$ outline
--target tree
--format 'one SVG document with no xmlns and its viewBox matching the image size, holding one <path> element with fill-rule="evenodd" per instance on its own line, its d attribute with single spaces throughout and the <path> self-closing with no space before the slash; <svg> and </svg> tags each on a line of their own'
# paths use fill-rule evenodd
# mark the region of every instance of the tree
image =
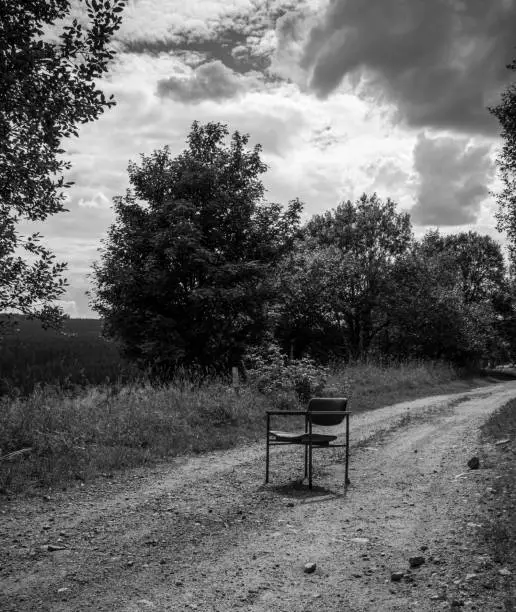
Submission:
<svg viewBox="0 0 516 612">
<path fill-rule="evenodd" d="M 96 88 L 96 82 L 107 70 L 114 53 L 109 46 L 111 38 L 120 25 L 125 0 L 85 0 L 85 16 L 70 19 L 71 5 L 70 0 L 2 0 L 0 11 L 0 311 L 16 312 L 40 318 L 46 324 L 57 324 L 63 313 L 51 303 L 64 292 L 65 284 L 61 276 L 65 268 L 41 242 L 39 232 L 24 238 L 18 231 L 19 223 L 25 220 L 38 222 L 64 210 L 64 190 L 72 184 L 65 182 L 63 174 L 71 165 L 63 158 L 62 139 L 78 135 L 78 125 L 97 119 L 102 112 L 116 103 Z M 25 250 L 27 256 L 21 257 L 20 250 Z"/>
<path fill-rule="evenodd" d="M 312 217 L 304 229 L 306 243 L 304 251 L 295 255 L 286 269 L 284 285 L 288 290 L 285 294 L 280 334 L 291 342 L 299 342 L 299 333 L 308 323 L 312 333 L 316 331 L 330 353 L 353 358 L 366 357 L 378 332 L 389 324 L 389 315 L 383 304 L 387 295 L 396 290 L 389 279 L 394 263 L 410 246 L 412 239 L 410 216 L 406 213 L 398 213 L 392 200 L 383 201 L 375 195 L 364 195 L 354 203 L 347 201 L 331 211 Z M 309 301 L 298 287 L 314 286 L 318 289 L 307 292 L 314 297 Z"/>
<path fill-rule="evenodd" d="M 516 82 L 512 82 L 501 95 L 501 102 L 496 106 L 488 109 L 498 120 L 502 129 L 501 135 L 504 140 L 503 147 L 498 160 L 500 174 L 504 187 L 497 197 L 499 207 L 497 215 L 499 229 L 507 231 L 512 259 L 515 260 L 516 238 Z M 516 59 L 506 67 L 511 70 L 516 70 Z"/>
<path fill-rule="evenodd" d="M 275 297 L 273 272 L 278 261 L 291 247 L 298 231 L 301 203 L 294 199 L 284 211 L 279 204 L 263 203 L 264 188 L 259 176 L 267 170 L 261 159 L 259 144 L 250 150 L 246 147 L 249 136 L 234 132 L 228 145 L 224 140 L 229 133 L 225 125 L 217 123 L 200 124 L 194 121 L 184 152 L 172 159 L 168 146 L 141 158 L 141 165 L 129 164 L 129 176 L 132 187 L 124 197 L 115 198 L 116 222 L 110 229 L 100 260 L 94 267 L 95 295 L 93 306 L 104 320 L 105 334 L 118 342 L 128 358 L 161 374 L 173 371 L 179 366 L 195 366 L 224 370 L 240 360 L 248 345 L 259 342 L 269 327 L 269 305 Z"/>
<path fill-rule="evenodd" d="M 462 365 L 478 360 L 482 352 L 479 348 L 479 342 L 484 340 L 486 335 L 483 323 L 490 327 L 493 317 L 482 317 L 480 304 L 466 305 L 461 287 L 457 280 L 457 270 L 443 254 L 428 255 L 421 243 L 416 243 L 411 251 L 397 261 L 391 277 L 396 290 L 385 302 L 385 307 L 389 313 L 389 326 L 383 330 L 377 341 L 381 354 L 396 359 L 440 359 Z"/>
<path fill-rule="evenodd" d="M 347 325 L 342 313 L 344 296 L 342 291 L 347 285 L 346 268 L 343 264 L 341 252 L 334 247 L 318 247 L 311 243 L 304 241 L 298 243 L 293 251 L 279 264 L 277 272 L 278 293 L 280 297 L 275 324 L 275 336 L 283 350 L 292 359 L 301 358 L 308 353 L 320 362 L 324 362 L 331 358 L 347 360 L 350 356 Z"/>
<path fill-rule="evenodd" d="M 499 292 L 504 290 L 506 271 L 505 261 L 500 245 L 488 235 L 481 235 L 476 232 L 471 231 L 441 236 L 437 230 L 426 234 L 421 243 L 423 253 L 429 257 L 440 255 L 446 258 L 448 267 L 454 267 L 456 274 L 456 280 L 467 304 L 487 300 L 491 302 Z"/>
<path fill-rule="evenodd" d="M 505 264 L 500 246 L 490 237 L 471 232 L 442 236 L 437 230 L 427 233 L 406 256 L 398 260 L 393 277 L 396 288 L 396 295 L 387 305 L 390 313 L 391 325 L 381 339 L 381 351 L 399 357 L 446 359 L 460 365 L 477 365 L 483 360 L 496 358 L 506 352 L 505 327 L 502 323 L 509 312 L 507 308 L 507 285 L 505 275 Z"/>
</svg>

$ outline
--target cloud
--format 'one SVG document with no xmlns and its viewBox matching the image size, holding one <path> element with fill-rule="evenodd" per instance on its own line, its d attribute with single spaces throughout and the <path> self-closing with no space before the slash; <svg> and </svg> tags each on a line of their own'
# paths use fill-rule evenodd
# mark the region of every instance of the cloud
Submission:
<svg viewBox="0 0 516 612">
<path fill-rule="evenodd" d="M 494 164 L 491 154 L 491 146 L 487 144 L 478 144 L 465 138 L 442 137 L 432 139 L 420 133 L 414 150 L 414 166 L 419 175 L 417 203 L 411 210 L 411 215 L 414 222 L 421 225 L 452 226 L 475 223 L 481 211 L 482 204 L 489 194 L 487 186 L 494 176 Z"/>
<path fill-rule="evenodd" d="M 277 20 L 275 30 L 275 43 L 272 55 L 270 69 L 272 73 L 288 80 L 294 81 L 302 90 L 306 89 L 307 83 L 306 72 L 302 66 L 304 47 L 312 29 L 317 23 L 316 12 L 307 5 L 302 5 L 294 10 L 287 12 Z"/>
<path fill-rule="evenodd" d="M 195 1 L 196 8 L 190 7 L 185 10 L 184 6 L 173 14 L 165 13 L 160 20 L 160 26 L 154 31 L 154 24 L 148 29 L 142 30 L 141 25 L 136 23 L 128 24 L 123 28 L 119 37 L 119 44 L 122 52 L 158 56 L 164 53 L 179 56 L 186 54 L 194 58 L 201 58 L 202 63 L 219 60 L 226 66 L 236 72 L 244 74 L 250 71 L 263 70 L 268 66 L 267 56 L 271 50 L 263 48 L 262 41 L 271 27 L 264 4 L 251 1 L 215 3 Z M 154 10 L 151 6 L 140 7 L 138 14 L 138 20 L 149 20 Z"/>
<path fill-rule="evenodd" d="M 108 208 L 111 206 L 111 201 L 100 191 L 88 199 L 84 198 L 80 198 L 78 202 L 78 206 L 80 207 L 93 209 Z"/>
<path fill-rule="evenodd" d="M 466 133 L 495 134 L 497 122 L 486 110 L 486 106 L 496 100 L 510 76 L 505 66 L 514 55 L 516 20 L 516 1 L 456 0 L 332 0 L 319 24 L 313 28 L 305 44 L 301 65 L 308 73 L 310 88 L 321 98 L 328 97 L 343 81 L 358 87 L 363 95 L 396 105 L 398 119 L 404 120 L 409 126 L 457 130 Z"/>
<path fill-rule="evenodd" d="M 122 26 L 116 38 L 124 42 L 136 40 L 143 41 L 164 41 L 171 38 L 175 33 L 182 33 L 191 34 L 208 32 L 227 15 L 240 11 L 249 10 L 251 4 L 250 0 L 227 0 L 223 2 L 210 0 L 197 0 L 193 2 L 186 2 L 182 0 L 167 0 L 167 2 L 156 2 L 156 0 L 139 0 L 135 2 L 130 2 L 124 11 Z"/>
<path fill-rule="evenodd" d="M 80 315 L 77 305 L 73 300 L 56 300 L 56 305 L 60 306 L 63 310 L 65 314 L 69 315 L 70 317 L 75 318 L 79 317 Z"/>
<path fill-rule="evenodd" d="M 389 197 L 397 203 L 401 209 L 405 210 L 413 206 L 414 196 L 417 192 L 416 175 L 412 170 L 412 159 L 402 154 L 400 155 L 392 153 L 376 159 L 364 165 L 361 169 L 363 173 L 369 180 L 365 185 L 364 192 L 369 193 L 376 192 L 380 197 L 385 198 Z"/>
<path fill-rule="evenodd" d="M 261 72 L 264 78 L 277 78 L 282 70 L 271 70 L 271 59 L 278 45 L 282 45 L 281 29 L 288 28 L 286 21 L 295 17 L 306 31 L 308 27 L 305 17 L 310 14 L 325 0 L 243 0 L 223 1 L 197 0 L 186 5 L 174 6 L 176 0 L 168 0 L 167 5 L 158 9 L 155 2 L 140 2 L 137 9 L 126 11 L 122 28 L 117 37 L 117 45 L 122 52 L 156 57 L 167 54 L 188 58 L 187 63 L 191 65 L 219 60 L 227 67 L 238 73 Z M 286 60 L 290 51 L 285 47 L 282 59 Z M 162 14 L 158 17 L 157 12 L 163 8 Z"/>
<path fill-rule="evenodd" d="M 241 95 L 256 83 L 256 79 L 242 77 L 226 66 L 221 61 L 217 60 L 200 65 L 187 77 L 172 76 L 158 81 L 157 94 L 161 97 L 168 97 L 183 103 L 198 103 L 204 100 L 213 100 L 218 101 L 230 99 Z"/>
<path fill-rule="evenodd" d="M 73 318 L 80 317 L 88 317 L 98 318 L 98 314 L 93 311 L 90 307 L 90 298 L 86 292 L 91 289 L 89 283 L 85 283 L 85 279 L 75 276 L 71 278 L 69 276 L 69 281 L 75 283 L 77 286 L 69 286 L 63 296 L 62 300 L 57 301 L 69 315 Z"/>
</svg>

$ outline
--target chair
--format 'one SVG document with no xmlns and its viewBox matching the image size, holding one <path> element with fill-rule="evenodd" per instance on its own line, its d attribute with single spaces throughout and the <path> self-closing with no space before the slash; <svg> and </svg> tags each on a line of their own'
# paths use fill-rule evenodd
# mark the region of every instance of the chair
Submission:
<svg viewBox="0 0 516 612">
<path fill-rule="evenodd" d="M 348 476 L 349 452 L 349 417 L 351 413 L 347 409 L 347 398 L 312 398 L 306 411 L 267 411 L 266 464 L 266 473 L 265 482 L 269 483 L 269 452 L 271 446 L 296 445 L 303 445 L 305 449 L 305 480 L 308 476 L 310 490 L 312 487 L 312 453 L 314 448 L 328 448 L 345 447 L 345 487 L 350 483 Z M 287 416 L 304 416 L 305 422 L 304 433 L 295 433 L 273 430 L 271 428 L 271 417 L 276 415 Z M 313 425 L 325 426 L 325 427 L 338 425 L 346 420 L 345 439 L 345 444 L 330 444 L 339 436 L 313 432 Z"/>
</svg>

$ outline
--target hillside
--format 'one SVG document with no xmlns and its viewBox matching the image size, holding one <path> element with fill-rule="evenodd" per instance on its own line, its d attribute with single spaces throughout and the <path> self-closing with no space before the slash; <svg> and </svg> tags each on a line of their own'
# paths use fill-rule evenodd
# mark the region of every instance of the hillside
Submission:
<svg viewBox="0 0 516 612">
<path fill-rule="evenodd" d="M 66 321 L 62 332 L 43 329 L 38 321 L 17 317 L 14 329 L 6 335 L 0 344 L 0 394 L 17 389 L 22 393 L 28 393 L 39 383 L 67 386 L 104 383 L 107 379 L 115 379 L 123 374 L 125 366 L 116 347 L 101 337 L 102 323 L 99 319 L 70 319 Z"/>
</svg>

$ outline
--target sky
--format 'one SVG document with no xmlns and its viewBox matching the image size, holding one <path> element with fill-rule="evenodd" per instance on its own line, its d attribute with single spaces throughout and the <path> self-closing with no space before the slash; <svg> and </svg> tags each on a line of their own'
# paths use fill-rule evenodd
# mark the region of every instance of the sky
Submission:
<svg viewBox="0 0 516 612">
<path fill-rule="evenodd" d="M 109 225 L 113 222 L 112 198 L 129 188 L 127 163 L 168 144 L 173 154 L 181 152 L 193 121 L 220 121 L 233 130 L 250 133 L 250 145 L 261 143 L 268 172 L 263 176 L 267 201 L 285 204 L 298 196 L 304 203 L 305 217 L 334 208 L 342 201 L 357 199 L 364 192 L 392 198 L 401 210 L 410 212 L 416 235 L 437 227 L 444 233 L 474 230 L 504 242 L 496 228 L 494 191 L 500 188 L 495 162 L 501 143 L 498 122 L 485 108 L 496 103 L 513 75 L 505 67 L 516 55 L 516 0 L 129 0 L 114 44 L 118 55 L 101 85 L 106 94 L 114 94 L 118 104 L 95 122 L 82 127 L 78 138 L 64 143 L 73 166 L 69 178 L 76 183 L 68 193 L 67 212 L 51 217 L 38 228 L 61 261 L 67 261 L 69 286 L 61 304 L 71 317 L 95 316 L 88 304 L 89 274 Z"/>
</svg>

